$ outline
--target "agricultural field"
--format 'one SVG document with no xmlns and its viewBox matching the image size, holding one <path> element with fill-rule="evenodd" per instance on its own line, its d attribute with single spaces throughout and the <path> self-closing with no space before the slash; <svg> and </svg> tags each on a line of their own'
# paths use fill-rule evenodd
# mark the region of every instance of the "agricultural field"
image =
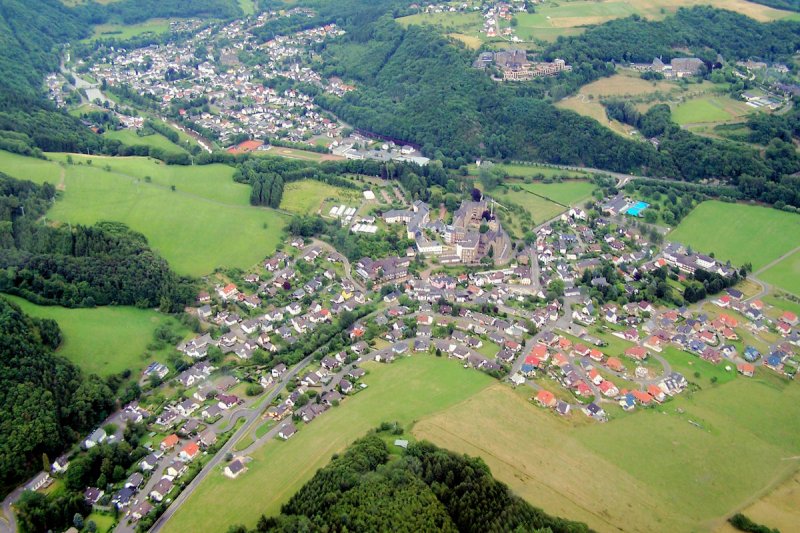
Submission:
<svg viewBox="0 0 800 533">
<path fill-rule="evenodd" d="M 361 380 L 370 386 L 307 426 L 301 426 L 299 432 L 287 442 L 272 440 L 249 455 L 253 458 L 247 473 L 234 481 L 223 476 L 220 468 L 211 473 L 162 530 L 167 533 L 187 531 L 222 530 L 233 524 L 254 525 L 261 514 L 274 514 L 317 470 L 328 462 L 332 454 L 342 451 L 353 441 L 384 421 L 397 421 L 406 426 L 425 416 L 457 405 L 495 382 L 493 378 L 474 370 L 466 370 L 458 362 L 428 355 L 416 355 L 403 358 L 390 365 L 366 364 L 369 373 Z M 228 502 L 222 507 L 216 505 L 220 501 Z"/>
<path fill-rule="evenodd" d="M 134 131 L 127 129 L 107 132 L 105 136 L 109 138 L 118 140 L 127 146 L 136 146 L 143 145 L 155 148 L 159 148 L 168 153 L 185 153 L 186 151 L 181 147 L 175 144 L 161 134 L 157 133 L 145 136 L 139 136 Z"/>
<path fill-rule="evenodd" d="M 691 247 L 696 251 L 708 254 L 713 252 L 718 260 L 730 260 L 735 265 L 751 262 L 755 271 L 800 245 L 800 216 L 770 208 L 751 205 L 727 203 L 716 201 L 707 201 L 700 204 L 668 235 L 668 239 Z"/>
<path fill-rule="evenodd" d="M 449 33 L 459 33 L 469 35 L 476 35 L 478 31 L 482 28 L 483 22 L 482 16 L 479 12 L 465 13 L 435 13 L 429 14 L 423 13 L 402 17 L 396 20 L 403 26 L 416 25 L 423 25 L 423 24 L 440 26 Z"/>
<path fill-rule="evenodd" d="M 59 166 L 67 160 L 67 154 L 47 154 L 54 162 L 42 161 L 4 153 L 0 158 L 0 170 L 13 176 L 39 182 L 57 183 L 62 190 L 59 198 L 47 215 L 49 220 L 89 225 L 102 220 L 119 221 L 144 234 L 152 245 L 178 273 L 195 276 L 208 274 L 218 267 L 247 268 L 274 251 L 287 219 L 277 211 L 249 205 L 250 187 L 232 181 L 233 168 L 225 165 L 189 166 L 169 166 L 147 158 L 124 158 L 71 155 L 76 164 Z"/>
<path fill-rule="evenodd" d="M 525 190 L 564 205 L 574 205 L 591 196 L 592 193 L 596 187 L 592 182 L 575 180 L 558 183 L 532 183 L 519 185 Z"/>
<path fill-rule="evenodd" d="M 137 377 L 150 362 L 157 360 L 166 363 L 166 355 L 170 348 L 145 356 L 148 344 L 152 342 L 154 329 L 163 324 L 169 324 L 175 332 L 184 335 L 191 333 L 174 318 L 154 311 L 127 307 L 111 306 L 86 309 L 71 309 L 58 306 L 39 306 L 19 297 L 8 295 L 1 296 L 19 305 L 23 311 L 35 317 L 57 320 L 62 332 L 63 341 L 57 352 L 79 366 L 87 373 L 95 373 L 104 377 L 129 369 Z"/>
<path fill-rule="evenodd" d="M 321 206 L 327 202 L 342 203 L 352 206 L 360 204 L 362 197 L 361 191 L 342 188 L 313 180 L 303 180 L 296 182 L 286 184 L 280 206 L 281 209 L 294 213 L 306 215 L 318 213 L 324 215 L 328 213 L 320 212 Z"/>
<path fill-rule="evenodd" d="M 594 119 L 605 127 L 623 136 L 630 136 L 635 128 L 631 126 L 618 121 L 609 119 L 604 108 L 600 102 L 589 98 L 579 92 L 578 94 L 561 100 L 556 103 L 556 107 L 573 111 L 581 115 Z"/>
<path fill-rule="evenodd" d="M 741 120 L 747 115 L 756 111 L 742 101 L 736 100 L 720 92 L 727 88 L 726 84 L 715 84 L 708 81 L 693 83 L 683 87 L 674 82 L 665 80 L 655 81 L 642 80 L 637 72 L 627 69 L 618 69 L 617 74 L 607 78 L 603 78 L 582 87 L 577 94 L 559 101 L 557 107 L 571 110 L 594 119 L 617 133 L 627 136 L 631 135 L 636 128 L 608 118 L 601 100 L 608 98 L 614 98 L 632 102 L 639 111 L 643 113 L 656 104 L 666 103 L 673 109 L 673 121 L 679 124 L 688 126 L 694 131 L 699 128 L 711 129 L 716 125 Z"/>
<path fill-rule="evenodd" d="M 800 522 L 800 508 L 797 504 L 800 499 L 800 472 L 796 472 L 774 488 L 760 496 L 756 501 L 744 508 L 741 512 L 756 523 L 764 524 L 781 531 L 793 531 Z M 727 523 L 716 533 L 738 533 L 739 531 Z"/>
<path fill-rule="evenodd" d="M 636 14 L 649 19 L 662 19 L 682 7 L 711 4 L 715 7 L 739 12 L 760 21 L 767 21 L 797 17 L 794 13 L 774 9 L 742 0 L 622 0 L 584 1 L 569 1 L 547 2 L 536 6 L 536 13 L 532 14 L 525 13 L 516 15 L 518 23 L 516 30 L 517 35 L 524 40 L 538 39 L 548 41 L 554 40 L 561 35 L 567 36 L 579 34 L 586 26 L 604 23 L 614 19 L 623 18 Z"/>
<path fill-rule="evenodd" d="M 621 417 L 606 424 L 587 423 L 584 414 L 575 412 L 567 419 L 529 404 L 530 389 L 515 391 L 499 384 L 486 389 L 454 407 L 420 421 L 413 427 L 413 435 L 454 451 L 482 457 L 498 479 L 508 484 L 516 493 L 547 512 L 585 521 L 599 531 L 618 530 L 619 523 L 634 531 L 686 531 L 711 529 L 755 494 L 798 470 L 799 443 L 794 435 L 793 420 L 800 415 L 800 389 L 775 376 L 759 373 L 755 379 L 737 379 L 690 395 L 686 394 L 660 406 Z M 702 427 L 691 426 L 690 420 Z"/>
</svg>

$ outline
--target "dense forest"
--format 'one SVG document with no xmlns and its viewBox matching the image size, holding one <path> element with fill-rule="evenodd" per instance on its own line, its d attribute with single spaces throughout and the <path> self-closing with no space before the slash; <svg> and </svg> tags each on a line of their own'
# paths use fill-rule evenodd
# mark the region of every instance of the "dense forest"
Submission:
<svg viewBox="0 0 800 533">
<path fill-rule="evenodd" d="M 460 166 L 482 156 L 503 159 L 530 159 L 592 166 L 621 171 L 631 171 L 664 166 L 652 147 L 621 138 L 592 120 L 560 110 L 540 99 L 516 94 L 514 87 L 498 85 L 482 73 L 471 69 L 472 53 L 453 44 L 430 28 L 413 26 L 405 30 L 387 16 L 363 28 L 349 28 L 344 38 L 322 50 L 324 63 L 318 67 L 328 76 L 336 75 L 355 80 L 358 89 L 341 98 L 328 95 L 318 95 L 317 101 L 347 121 L 361 128 L 422 146 L 424 154 L 444 160 L 449 166 Z"/>
<path fill-rule="evenodd" d="M 30 182 L 17 180 L 0 173 L 0 291 L 18 294 L 38 303 L 58 304 L 70 307 L 116 304 L 144 307 L 160 307 L 166 311 L 179 311 L 194 298 L 194 289 L 191 283 L 176 276 L 165 261 L 150 249 L 144 236 L 131 231 L 123 224 L 107 222 L 90 227 L 79 226 L 55 227 L 39 222 L 55 196 L 55 188 L 48 184 L 40 186 Z"/>
<path fill-rule="evenodd" d="M 630 102 L 612 100 L 605 102 L 607 114 L 610 118 L 635 126 L 645 137 L 658 139 L 660 152 L 669 155 L 681 172 L 684 179 L 691 181 L 714 179 L 726 179 L 746 197 L 774 204 L 779 207 L 786 205 L 800 207 L 800 181 L 795 175 L 800 169 L 800 157 L 794 147 L 793 142 L 800 132 L 800 112 L 793 110 L 784 115 L 754 114 L 747 121 L 748 133 L 742 136 L 741 141 L 762 144 L 766 146 L 762 153 L 749 145 L 697 136 L 681 128 L 671 120 L 671 109 L 665 104 L 656 105 L 643 114 L 639 113 Z"/>
<path fill-rule="evenodd" d="M 184 0 L 121 0 L 114 2 L 104 2 L 100 3 L 92 1 L 77 6 L 75 12 L 85 23 L 94 24 L 109 22 L 116 22 L 126 24 L 134 24 L 153 18 L 180 18 L 195 17 L 211 19 L 227 19 L 242 16 L 241 8 L 236 0 L 192 0 L 188 2 Z"/>
<path fill-rule="evenodd" d="M 53 354 L 52 350 L 58 346 L 61 335 L 56 323 L 50 320 L 39 320 L 28 317 L 15 305 L 0 297 L 0 490 L 4 494 L 28 476 L 41 469 L 43 453 L 53 458 L 109 414 L 113 408 L 114 395 L 107 385 L 95 375 L 83 376 L 80 370 L 64 358 Z"/>
<path fill-rule="evenodd" d="M 489 469 L 480 459 L 457 455 L 426 442 L 411 444 L 400 457 L 390 456 L 386 443 L 376 434 L 355 441 L 342 456 L 335 456 L 329 465 L 321 469 L 283 506 L 281 514 L 275 517 L 262 517 L 253 533 L 285 531 L 437 531 L 490 532 L 495 531 L 588 532 L 588 527 L 584 524 L 550 516 L 511 493 L 507 487 L 493 478 Z M 231 533 L 247 532 L 244 527 L 231 528 Z"/>
</svg>

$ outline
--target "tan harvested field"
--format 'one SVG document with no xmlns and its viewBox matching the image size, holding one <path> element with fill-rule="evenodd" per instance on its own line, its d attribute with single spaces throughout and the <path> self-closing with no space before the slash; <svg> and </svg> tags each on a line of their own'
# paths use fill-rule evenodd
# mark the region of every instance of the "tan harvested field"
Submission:
<svg viewBox="0 0 800 533">
<path fill-rule="evenodd" d="M 636 73 L 629 70 L 621 70 L 618 74 L 606 78 L 602 78 L 581 88 L 580 93 L 597 97 L 620 96 L 638 96 L 650 94 L 661 91 L 666 93 L 680 90 L 676 84 L 665 80 L 653 81 L 644 80 Z"/>
<path fill-rule="evenodd" d="M 708 5 L 737 12 L 763 22 L 792 17 L 796 14 L 790 12 L 773 8 L 745 0 L 635 0 L 640 12 L 649 18 L 664 18 L 661 12 L 662 8 L 669 12 L 674 12 L 679 8 L 700 5 Z"/>
<path fill-rule="evenodd" d="M 468 47 L 474 49 L 478 49 L 484 43 L 481 39 L 476 36 L 460 33 L 451 33 L 447 35 L 464 43 Z"/>
<path fill-rule="evenodd" d="M 665 95 L 681 91 L 676 84 L 664 80 L 658 81 L 649 81 L 641 79 L 638 73 L 628 70 L 621 69 L 618 74 L 595 81 L 582 87 L 577 95 L 564 99 L 557 103 L 558 107 L 571 110 L 585 116 L 593 118 L 606 127 L 626 137 L 634 128 L 626 124 L 608 119 L 604 107 L 599 101 L 603 98 L 617 96 L 623 98 L 636 98 L 659 92 Z M 642 104 L 648 107 L 653 104 Z"/>
<path fill-rule="evenodd" d="M 455 451 L 482 457 L 495 475 L 523 498 L 551 513 L 583 521 L 598 531 L 712 531 L 723 526 L 726 517 L 751 505 L 754 518 L 776 513 L 782 524 L 792 521 L 798 485 L 783 484 L 800 470 L 800 445 L 793 420 L 800 415 L 800 387 L 761 369 L 754 379 L 736 379 L 674 398 L 666 404 L 628 414 L 604 402 L 612 418 L 607 424 L 592 423 L 579 411 L 564 419 L 527 401 L 533 389 L 515 391 L 500 383 L 478 393 L 465 402 L 419 421 L 412 430 L 414 435 Z M 773 497 L 764 497 L 777 486 Z"/>
<path fill-rule="evenodd" d="M 796 531 L 800 520 L 800 477 L 800 472 L 794 475 L 754 502 L 741 510 L 744 515 L 756 522 L 784 532 Z M 717 533 L 735 533 L 739 531 L 726 522 L 722 527 L 718 528 Z"/>
<path fill-rule="evenodd" d="M 599 458 L 568 433 L 574 429 L 571 419 L 558 418 L 530 404 L 522 391 L 514 391 L 506 386 L 496 385 L 462 403 L 460 407 L 420 421 L 412 429 L 416 438 L 429 440 L 447 449 L 480 457 L 487 463 L 495 477 L 507 484 L 519 496 L 550 513 L 585 522 L 599 531 L 619 530 L 614 524 L 648 524 L 650 532 L 658 530 L 657 524 L 666 518 L 661 514 L 658 500 L 645 485 L 608 462 Z M 575 414 L 572 418 L 585 426 L 591 422 L 581 414 Z M 471 421 L 466 413 L 471 413 L 477 417 Z"/>
</svg>

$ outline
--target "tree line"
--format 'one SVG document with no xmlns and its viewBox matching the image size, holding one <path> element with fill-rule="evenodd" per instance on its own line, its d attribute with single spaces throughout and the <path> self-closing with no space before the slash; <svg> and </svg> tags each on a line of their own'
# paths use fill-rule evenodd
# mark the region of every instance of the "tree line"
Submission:
<svg viewBox="0 0 800 533">
<path fill-rule="evenodd" d="M 60 343 L 61 334 L 57 324 L 51 320 L 34 319 L 24 314 L 18 306 L 0 297 L 0 429 L 0 489 L 4 495 L 22 481 L 43 468 L 43 456 L 55 457 L 113 411 L 114 403 L 114 391 L 96 375 L 83 375 L 80 369 L 63 357 L 55 355 L 53 351 Z"/>
</svg>

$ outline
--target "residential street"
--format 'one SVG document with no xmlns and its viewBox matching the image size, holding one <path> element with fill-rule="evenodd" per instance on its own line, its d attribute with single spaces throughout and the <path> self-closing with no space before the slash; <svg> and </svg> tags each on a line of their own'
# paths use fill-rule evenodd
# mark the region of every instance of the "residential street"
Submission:
<svg viewBox="0 0 800 533">
<path fill-rule="evenodd" d="M 218 464 L 223 461 L 227 453 L 231 452 L 238 441 L 251 430 L 256 423 L 261 420 L 262 411 L 265 406 L 270 404 L 283 390 L 288 382 L 294 379 L 298 372 L 311 362 L 313 356 L 308 356 L 288 371 L 274 389 L 264 398 L 259 401 L 259 408 L 251 410 L 249 414 L 245 415 L 245 422 L 228 440 L 213 458 L 209 461 L 195 478 L 189 484 L 172 503 L 167 510 L 156 522 L 150 530 L 154 532 L 159 531 L 189 497 L 204 479 L 213 472 Z M 125 530 L 118 527 L 117 532 L 129 532 L 133 529 Z"/>
</svg>

